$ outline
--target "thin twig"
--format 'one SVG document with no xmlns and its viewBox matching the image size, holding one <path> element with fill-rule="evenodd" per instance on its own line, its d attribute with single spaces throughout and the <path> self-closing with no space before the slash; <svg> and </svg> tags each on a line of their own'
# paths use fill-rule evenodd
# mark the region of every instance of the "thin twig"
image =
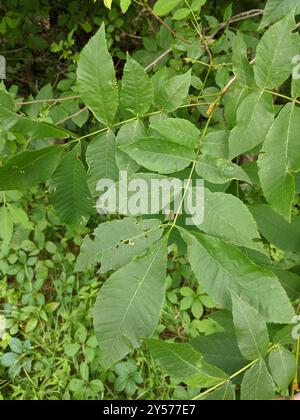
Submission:
<svg viewBox="0 0 300 420">
<path fill-rule="evenodd" d="M 225 22 L 221 23 L 212 35 L 207 38 L 210 40 L 214 39 L 217 34 L 222 30 L 232 23 L 235 23 L 244 20 L 262 15 L 264 11 L 260 9 L 255 9 L 245 12 L 243 12 L 230 18 Z"/>
<path fill-rule="evenodd" d="M 223 89 L 220 94 L 215 101 L 210 107 L 208 111 L 208 115 L 210 115 L 218 105 L 220 101 L 227 93 L 232 85 L 237 79 L 237 77 L 235 76 L 233 76 L 226 85 Z M 252 59 L 250 63 L 252 66 L 255 62 L 255 59 Z"/>
<path fill-rule="evenodd" d="M 122 33 L 121 34 L 128 37 L 138 40 L 142 40 L 143 38 L 140 36 L 139 36 L 132 34 L 125 32 L 127 31 L 122 31 Z"/>
<path fill-rule="evenodd" d="M 187 0 L 185 0 L 186 5 L 189 9 L 191 13 L 194 20 L 194 23 L 192 19 L 192 22 L 194 27 L 209 57 L 210 63 L 210 67 L 212 66 L 213 62 L 213 58 L 208 45 L 205 38 L 204 34 L 203 34 L 201 29 L 194 12 L 191 7 Z"/>
<path fill-rule="evenodd" d="M 154 67 L 164 58 L 170 53 L 172 52 L 172 48 L 170 48 L 163 53 L 151 63 L 147 66 L 145 67 L 145 71 L 147 72 L 151 70 Z"/>
<path fill-rule="evenodd" d="M 19 48 L 14 50 L 0 51 L 0 54 L 7 54 L 16 53 L 24 50 L 28 48 L 29 47 L 24 46 L 26 47 Z"/>
<path fill-rule="evenodd" d="M 79 115 L 89 109 L 87 108 L 89 107 L 83 107 L 85 108 L 81 109 L 75 113 L 67 117 L 56 123 L 56 125 L 60 125 L 64 123 L 70 119 L 77 117 Z"/>
<path fill-rule="evenodd" d="M 62 98 L 58 98 L 39 100 L 35 100 L 23 102 L 16 102 L 15 105 L 21 105 L 19 106 L 28 105 L 45 103 L 54 103 L 62 102 L 70 100 L 78 99 L 81 97 L 78 95 L 74 96 L 73 96 Z"/>
<path fill-rule="evenodd" d="M 299 391 L 298 376 L 299 363 L 300 349 L 300 340 L 298 337 L 296 345 L 296 364 L 295 375 L 293 380 L 292 389 L 292 400 L 296 399 L 295 398 L 295 393 Z"/>
<path fill-rule="evenodd" d="M 233 380 L 234 379 L 239 376 L 246 371 L 257 364 L 261 359 L 262 358 L 257 358 L 257 359 L 253 361 L 247 365 L 237 372 L 232 375 L 228 378 L 220 383 L 210 388 L 193 398 L 193 400 L 198 400 L 208 395 L 212 392 L 218 389 L 229 381 Z M 269 348 L 268 353 L 271 353 L 273 349 L 277 347 L 274 345 Z"/>
<path fill-rule="evenodd" d="M 158 16 L 148 4 L 145 0 L 144 3 L 144 4 L 146 8 L 152 16 L 154 16 L 157 21 L 167 29 L 171 32 L 174 37 L 189 45 L 192 45 L 192 43 L 176 33 L 177 32 L 162 19 Z"/>
</svg>

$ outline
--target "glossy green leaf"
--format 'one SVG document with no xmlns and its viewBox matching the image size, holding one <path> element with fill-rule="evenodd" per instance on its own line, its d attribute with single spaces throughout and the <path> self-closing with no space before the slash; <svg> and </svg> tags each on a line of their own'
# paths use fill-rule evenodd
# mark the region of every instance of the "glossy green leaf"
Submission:
<svg viewBox="0 0 300 420">
<path fill-rule="evenodd" d="M 53 146 L 35 151 L 27 151 L 16 155 L 6 162 L 0 169 L 0 191 L 17 190 L 26 190 L 34 186 L 47 181 L 51 176 L 58 164 L 61 156 L 63 152 L 62 148 Z"/>
<path fill-rule="evenodd" d="M 263 191 L 266 198 L 269 203 L 274 210 L 288 221 L 291 222 L 291 208 L 295 195 L 295 182 L 293 172 L 300 171 L 300 151 L 298 145 L 298 134 L 300 130 L 300 109 L 293 103 L 288 103 L 282 110 L 276 119 L 269 132 L 264 143 L 263 149 L 258 161 L 259 170 L 259 174 Z"/>
<path fill-rule="evenodd" d="M 290 323 L 294 315 L 294 310 L 284 290 L 275 275 L 271 272 L 261 268 L 248 259 L 244 253 L 234 246 L 222 240 L 206 235 L 195 233 L 187 233 L 187 231 L 182 231 L 183 238 L 188 243 L 188 257 L 192 268 L 198 280 L 205 288 L 210 296 L 223 308 L 231 310 L 232 306 L 230 292 L 234 292 L 258 311 L 267 322 L 280 323 Z"/>
<path fill-rule="evenodd" d="M 251 306 L 244 300 L 237 296 L 236 294 L 232 293 L 233 317 L 238 345 L 242 355 L 246 359 L 251 361 L 261 357 L 265 357 L 268 351 L 269 345 L 269 336 L 266 322 L 256 309 Z"/>
<path fill-rule="evenodd" d="M 116 83 L 115 72 L 112 58 L 107 49 L 105 34 L 105 28 L 103 24 L 98 32 L 88 43 L 83 50 L 80 56 L 77 73 L 78 83 L 80 93 L 85 103 L 94 114 L 99 121 L 108 126 L 112 124 L 115 118 L 118 107 L 118 88 Z"/>
<path fill-rule="evenodd" d="M 106 281 L 99 294 L 94 311 L 94 326 L 100 349 L 102 365 L 108 368 L 118 361 L 122 359 L 133 349 L 139 347 L 141 339 L 152 335 L 158 322 L 164 298 L 165 288 L 167 245 L 167 239 L 163 238 L 159 243 L 152 247 L 151 251 L 143 257 L 135 260 L 120 269 Z"/>
</svg>

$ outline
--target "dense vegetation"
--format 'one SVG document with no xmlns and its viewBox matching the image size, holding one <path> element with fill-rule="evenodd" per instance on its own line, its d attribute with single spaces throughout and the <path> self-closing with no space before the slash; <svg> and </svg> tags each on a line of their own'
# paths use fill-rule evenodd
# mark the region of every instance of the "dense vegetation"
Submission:
<svg viewBox="0 0 300 420">
<path fill-rule="evenodd" d="M 6 58 L 6 78 L 0 86 L 0 317 L 0 399 L 154 399 L 271 400 L 279 397 L 293 399 L 298 390 L 300 335 L 300 200 L 300 149 L 298 142 L 300 127 L 300 74 L 299 1 L 155 0 L 48 1 L 0 0 L 0 54 Z M 116 211 L 104 214 L 105 194 L 100 197 L 98 181 L 108 178 L 115 182 L 117 192 L 123 191 L 119 171 L 126 171 L 129 180 L 144 186 L 130 192 L 125 206 L 117 199 Z M 204 220 L 188 224 L 185 198 L 197 199 L 196 181 L 204 179 Z M 180 181 L 168 199 L 164 191 L 148 191 L 154 179 L 164 182 L 174 180 L 194 182 L 193 188 Z M 155 213 L 143 205 L 150 198 L 158 203 Z M 173 210 L 165 215 L 164 209 L 170 204 Z"/>
</svg>

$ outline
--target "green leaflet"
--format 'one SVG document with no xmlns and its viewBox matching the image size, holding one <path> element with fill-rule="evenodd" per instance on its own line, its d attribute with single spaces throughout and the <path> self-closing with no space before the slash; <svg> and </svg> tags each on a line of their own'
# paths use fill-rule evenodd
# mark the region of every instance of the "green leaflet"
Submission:
<svg viewBox="0 0 300 420">
<path fill-rule="evenodd" d="M 61 222 L 71 225 L 75 225 L 79 223 L 85 224 L 85 223 L 93 211 L 93 203 L 87 184 L 87 177 L 85 169 L 78 155 L 78 149 L 76 148 L 65 155 L 52 177 L 50 182 L 51 186 L 51 200 L 57 213 L 59 214 Z"/>
<path fill-rule="evenodd" d="M 4 206 L 0 208 L 0 226 L 1 224 L 0 236 L 3 241 L 4 245 L 8 245 L 10 242 L 12 238 L 13 232 L 13 221 L 7 207 L 5 206 Z"/>
<path fill-rule="evenodd" d="M 163 78 L 158 85 L 154 82 L 155 94 L 155 103 L 156 107 L 166 113 L 174 111 L 180 107 L 184 102 L 188 96 L 189 90 L 191 83 L 191 70 L 182 75 L 172 77 L 172 78 L 163 82 Z"/>
<path fill-rule="evenodd" d="M 272 95 L 267 93 L 260 92 L 256 92 L 247 96 L 238 107 L 237 114 L 237 126 L 231 131 L 229 139 L 229 159 L 231 160 L 237 156 L 252 150 L 256 146 L 263 142 L 268 131 L 274 119 L 274 115 Z"/>
<path fill-rule="evenodd" d="M 183 20 L 187 18 L 190 15 L 191 11 L 189 8 L 181 8 L 177 10 L 176 10 L 172 18 L 174 20 Z"/>
<path fill-rule="evenodd" d="M 1 105 L 5 107 L 7 109 L 13 112 L 15 112 L 15 104 L 12 95 L 5 89 L 4 85 L 1 84 L 0 87 L 0 101 Z M 3 121 L 0 122 L 3 123 Z"/>
<path fill-rule="evenodd" d="M 86 153 L 86 159 L 89 167 L 88 174 L 88 185 L 92 196 L 97 196 L 97 185 L 100 180 L 105 179 L 110 179 L 116 182 L 119 178 L 119 171 L 116 162 L 116 141 L 114 133 L 110 130 L 109 130 L 96 136 L 89 144 Z"/>
<path fill-rule="evenodd" d="M 299 37 L 297 33 L 292 33 L 292 31 L 295 27 L 294 10 L 283 19 L 266 31 L 258 45 L 255 59 L 254 72 L 257 85 L 262 89 L 275 89 L 282 85 L 291 75 L 293 66 L 292 59 L 299 54 Z"/>
<path fill-rule="evenodd" d="M 163 369 L 170 375 L 183 381 L 200 373 L 199 367 L 200 368 L 202 364 L 202 355 L 189 344 L 185 343 L 169 343 L 161 340 L 149 339 L 144 341 L 151 352 L 153 358 L 158 361 L 162 369 Z"/>
<path fill-rule="evenodd" d="M 230 91 L 225 95 L 223 99 L 224 107 L 224 116 L 226 123 L 228 129 L 231 129 L 235 127 L 237 123 L 237 111 L 240 105 L 243 101 L 248 95 L 249 93 L 248 89 L 244 88 L 237 88 L 237 87 Z M 228 158 L 228 155 L 224 156 Z"/>
<path fill-rule="evenodd" d="M 252 361 L 258 358 L 266 356 L 269 346 L 269 336 L 266 322 L 255 308 L 254 308 L 234 293 L 232 293 L 232 305 L 233 317 L 238 345 L 241 352 L 245 359 Z"/>
<path fill-rule="evenodd" d="M 157 0 L 154 6 L 154 12 L 159 16 L 164 16 L 171 12 L 173 9 L 181 3 L 184 1 L 182 0 Z"/>
<path fill-rule="evenodd" d="M 0 191 L 19 190 L 26 190 L 36 185 L 47 181 L 57 167 L 59 160 L 63 152 L 62 148 L 53 146 L 35 151 L 29 151 L 18 154 L 6 162 L 0 169 Z"/>
<path fill-rule="evenodd" d="M 5 104 L 0 103 L 0 122 L 2 130 L 10 130 L 13 132 L 18 132 L 32 139 L 41 139 L 52 138 L 65 139 L 70 137 L 74 137 L 74 134 L 67 130 L 49 123 L 36 121 L 24 116 L 17 114 L 13 111 L 11 109 L 7 108 Z"/>
<path fill-rule="evenodd" d="M 293 337 L 293 332 L 294 324 L 293 324 L 282 327 L 278 330 L 272 338 L 272 340 L 275 344 L 288 345 L 294 345 L 295 343 L 295 341 Z"/>
<path fill-rule="evenodd" d="M 220 192 L 213 193 L 206 189 L 205 188 L 204 197 L 204 221 L 201 225 L 197 226 L 201 231 L 221 238 L 229 241 L 236 245 L 256 250 L 261 253 L 265 253 L 262 243 L 259 242 L 260 236 L 254 219 L 250 212 L 242 201 L 232 195 Z"/>
<path fill-rule="evenodd" d="M 200 137 L 200 132 L 196 126 L 187 120 L 182 119 L 178 118 L 170 118 L 157 122 L 152 122 L 149 126 L 161 135 L 163 139 L 189 148 L 196 148 L 199 143 Z"/>
<path fill-rule="evenodd" d="M 233 383 L 229 381 L 223 385 L 215 391 L 210 393 L 206 396 L 200 399 L 200 400 L 225 401 L 234 401 L 236 400 L 235 391 L 235 387 Z"/>
<path fill-rule="evenodd" d="M 260 232 L 268 241 L 268 242 L 273 244 L 279 248 L 286 251 L 296 252 L 300 250 L 300 216 L 293 216 L 290 224 L 285 220 L 268 205 L 266 204 L 255 204 L 250 206 L 248 206 L 257 223 Z"/>
<path fill-rule="evenodd" d="M 299 298 L 300 294 L 300 277 L 295 273 L 291 271 L 283 270 L 275 268 L 272 269 L 272 270 L 278 278 L 286 291 L 289 297 L 292 302 L 296 302 Z"/>
<path fill-rule="evenodd" d="M 244 171 L 248 176 L 251 180 L 253 185 L 260 187 L 261 187 L 260 182 L 258 171 L 258 166 L 256 161 L 249 161 L 247 162 L 241 166 Z"/>
<path fill-rule="evenodd" d="M 9 212 L 10 217 L 14 224 L 21 224 L 24 228 L 25 229 L 33 229 L 33 225 L 29 220 L 27 213 L 21 208 L 16 206 L 16 205 L 8 203 L 7 208 Z"/>
<path fill-rule="evenodd" d="M 121 150 L 125 152 L 139 164 L 151 171 L 158 172 L 162 174 L 169 174 L 177 172 L 189 166 L 192 160 L 194 160 L 196 155 L 194 150 L 188 147 L 179 145 L 175 142 L 169 140 L 153 137 L 149 137 L 140 139 L 133 143 L 120 147 Z"/>
<path fill-rule="evenodd" d="M 227 375 L 219 369 L 215 367 L 207 365 L 202 362 L 202 357 L 190 344 L 170 343 L 160 340 L 152 340 L 146 340 L 146 343 L 151 352 L 153 358 L 158 361 L 162 369 L 167 372 L 171 376 L 177 378 L 189 385 L 203 387 L 210 387 L 223 382 L 227 377 Z"/>
<path fill-rule="evenodd" d="M 112 1 L 113 0 L 104 0 L 104 5 L 109 9 L 111 9 Z"/>
<path fill-rule="evenodd" d="M 216 333 L 208 336 L 202 336 L 200 335 L 191 341 L 192 346 L 201 353 L 205 362 L 219 368 L 228 374 L 231 375 L 243 368 L 247 363 L 243 357 L 238 347 L 235 335 L 230 332 L 224 332 L 220 333 Z"/>
<path fill-rule="evenodd" d="M 196 167 L 197 174 L 207 181 L 214 184 L 224 184 L 234 179 L 246 182 L 250 184 L 252 183 L 248 176 L 241 167 L 225 159 L 212 157 L 204 154 L 199 156 Z"/>
<path fill-rule="evenodd" d="M 141 339 L 152 335 L 158 322 L 165 294 L 165 281 L 167 261 L 167 241 L 168 237 L 164 237 L 159 243 L 152 247 L 151 251 L 143 257 L 131 262 L 113 274 L 101 289 L 94 310 L 94 323 L 95 333 L 99 343 L 102 365 L 107 368 L 123 358 L 133 349 L 139 347 Z"/>
<path fill-rule="evenodd" d="M 125 14 L 129 8 L 131 4 L 131 0 L 121 0 L 120 3 L 121 8 L 122 12 L 123 13 Z"/>
<path fill-rule="evenodd" d="M 142 121 L 138 119 L 123 125 L 119 131 L 116 140 L 118 146 L 129 144 L 134 141 L 147 136 L 147 132 L 145 127 Z M 140 166 L 128 155 L 117 147 L 116 154 L 116 162 L 118 167 L 120 171 L 127 171 L 129 177 L 130 176 L 139 170 Z"/>
<path fill-rule="evenodd" d="M 293 172 L 300 171 L 300 152 L 298 139 L 298 135 L 300 128 L 300 109 L 293 103 L 288 103 L 282 110 L 276 119 L 269 132 L 264 143 L 262 151 L 258 161 L 259 170 L 259 174 L 263 191 L 266 198 L 269 203 L 274 210 L 288 221 L 291 222 L 291 206 L 295 196 L 295 182 Z"/>
<path fill-rule="evenodd" d="M 54 97 L 53 90 L 53 89 L 50 83 L 46 85 L 40 90 L 35 98 L 36 101 L 41 101 L 49 99 Z M 31 118 L 36 119 L 38 118 L 40 111 L 41 111 L 44 104 L 41 102 L 42 103 L 37 102 L 29 105 L 26 108 L 26 112 Z"/>
<path fill-rule="evenodd" d="M 77 74 L 79 90 L 82 97 L 86 104 L 100 122 L 108 126 L 113 123 L 118 107 L 118 88 L 116 83 L 115 72 L 112 58 L 107 49 L 104 23 L 94 37 L 90 40 L 81 53 L 78 65 Z"/>
<path fill-rule="evenodd" d="M 294 315 L 294 311 L 284 290 L 275 275 L 269 271 L 262 269 L 247 258 L 244 253 L 234 246 L 219 239 L 197 233 L 189 233 L 181 228 L 181 233 L 185 241 L 188 245 L 188 257 L 194 272 L 198 280 L 205 288 L 210 296 L 223 308 L 232 309 L 230 292 L 233 292 L 259 311 L 259 312 L 267 322 L 280 323 L 290 323 Z"/>
<path fill-rule="evenodd" d="M 263 359 L 260 359 L 255 365 L 246 372 L 243 381 L 241 391 L 241 399 L 251 401 L 266 400 L 272 400 L 275 396 L 275 385 L 273 380 L 271 376 Z"/>
<path fill-rule="evenodd" d="M 260 27 L 262 29 L 271 24 L 279 20 L 285 16 L 289 13 L 296 9 L 296 13 L 300 13 L 300 5 L 298 0 L 268 0 L 265 9 L 262 21 Z"/>
<path fill-rule="evenodd" d="M 142 66 L 134 60 L 128 55 L 126 64 L 124 69 L 124 73 L 122 81 L 122 88 L 120 94 L 120 103 L 123 109 L 130 111 L 135 115 L 145 115 L 149 110 L 152 104 L 154 97 L 154 93 L 151 79 L 149 77 Z"/>
<path fill-rule="evenodd" d="M 101 259 L 101 255 L 98 255 L 98 250 L 96 242 L 92 240 L 89 236 L 86 236 L 83 241 L 80 248 L 80 253 L 77 259 L 74 271 L 77 272 L 84 272 L 91 268 L 92 268 L 98 263 L 100 263 Z"/>
<path fill-rule="evenodd" d="M 239 83 L 243 87 L 248 87 L 254 85 L 254 73 L 250 63 L 249 64 L 247 53 L 247 46 L 243 40 L 242 36 L 238 35 L 234 37 L 232 46 L 233 52 L 232 58 L 233 68 L 235 74 Z"/>
<path fill-rule="evenodd" d="M 201 147 L 201 151 L 204 155 L 208 155 L 212 157 L 219 158 L 228 159 L 228 142 L 229 132 L 224 130 L 219 130 L 217 131 L 213 131 L 206 135 L 203 142 L 203 146 Z"/>
<path fill-rule="evenodd" d="M 160 220 L 144 220 L 138 221 L 132 218 L 126 218 L 122 220 L 102 223 L 94 232 L 94 241 L 87 236 L 84 241 L 76 266 L 76 271 L 86 271 L 88 268 L 93 267 L 98 263 L 102 262 L 100 272 L 102 273 L 125 266 L 135 257 L 144 254 L 156 242 L 160 239 L 163 232 Z"/>
<path fill-rule="evenodd" d="M 211 319 L 214 321 L 223 328 L 224 331 L 228 331 L 229 333 L 234 335 L 234 326 L 232 314 L 229 310 L 219 310 L 221 311 L 214 312 L 210 314 L 209 319 Z M 236 337 L 235 340 L 236 342 Z"/>
<path fill-rule="evenodd" d="M 269 358 L 269 365 L 271 373 L 273 377 L 281 392 L 285 395 L 288 391 L 288 389 L 293 380 L 296 370 L 296 359 L 294 355 L 289 351 L 282 346 L 278 346 L 270 353 Z"/>
</svg>

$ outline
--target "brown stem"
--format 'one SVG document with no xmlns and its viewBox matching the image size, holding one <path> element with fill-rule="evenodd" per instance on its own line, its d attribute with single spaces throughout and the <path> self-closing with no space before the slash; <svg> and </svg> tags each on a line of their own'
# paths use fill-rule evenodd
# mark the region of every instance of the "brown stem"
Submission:
<svg viewBox="0 0 300 420">
<path fill-rule="evenodd" d="M 249 11 L 240 13 L 239 14 L 232 17 L 225 22 L 221 23 L 216 30 L 209 38 L 210 40 L 215 38 L 216 35 L 222 30 L 232 23 L 238 22 L 244 20 L 258 16 L 263 15 L 264 11 L 260 9 L 254 9 Z"/>
<path fill-rule="evenodd" d="M 156 14 L 146 1 L 145 0 L 144 4 L 146 8 L 152 16 L 154 16 L 157 21 L 167 29 L 171 32 L 174 37 L 189 45 L 192 45 L 192 43 L 176 33 L 177 32 L 162 19 Z"/>
</svg>

